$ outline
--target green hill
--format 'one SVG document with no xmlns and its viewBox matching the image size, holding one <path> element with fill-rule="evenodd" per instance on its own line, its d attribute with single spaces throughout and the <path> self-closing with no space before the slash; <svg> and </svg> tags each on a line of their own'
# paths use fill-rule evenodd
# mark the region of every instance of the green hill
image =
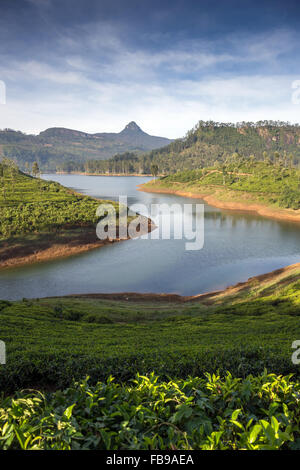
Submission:
<svg viewBox="0 0 300 470">
<path fill-rule="evenodd" d="M 129 154 L 119 155 L 107 161 L 89 161 L 90 171 L 98 172 L 139 173 L 151 173 L 151 164 L 157 164 L 160 174 L 169 174 L 181 170 L 188 170 L 206 167 L 225 160 L 234 153 L 239 153 L 246 157 L 253 155 L 258 160 L 268 157 L 272 160 L 279 159 L 283 161 L 292 160 L 294 166 L 300 163 L 300 126 L 282 122 L 264 121 L 253 123 L 243 123 L 231 124 L 201 121 L 182 139 L 178 139 L 164 147 L 144 154 L 138 157 Z"/>
<path fill-rule="evenodd" d="M 260 276 L 226 291 L 188 300 L 179 297 L 169 301 L 162 296 L 125 295 L 87 295 L 0 303 L 1 339 L 7 344 L 7 365 L 0 365 L 0 388 L 4 392 L 0 398 L 0 448 L 9 449 L 173 449 L 299 449 L 299 366 L 292 363 L 292 343 L 299 338 L 300 267 L 296 265 L 265 276 Z M 293 373 L 294 378 L 281 376 Z M 13 398 L 7 395 L 17 391 Z M 72 385 L 73 379 L 81 381 Z"/>
<path fill-rule="evenodd" d="M 100 133 L 92 134 L 64 128 L 51 128 L 44 131 L 37 135 L 26 135 L 21 132 L 7 129 L 0 131 L 0 155 L 14 160 L 22 169 L 26 169 L 26 162 L 31 168 L 32 162 L 37 161 L 41 169 L 48 170 L 63 169 L 64 164 L 74 162 L 75 164 L 82 163 L 90 159 L 106 159 L 118 153 L 131 152 L 138 154 L 169 144 L 172 140 L 162 137 L 158 137 L 152 136 L 144 132 L 135 122 L 130 122 L 120 133 Z"/>
<path fill-rule="evenodd" d="M 6 160 L 0 164 L 0 267 L 18 264 L 25 262 L 32 262 L 59 256 L 63 256 L 99 246 L 104 243 L 96 237 L 96 225 L 100 218 L 96 216 L 96 210 L 102 201 L 78 194 L 71 190 L 66 188 L 55 182 L 47 181 L 27 175 L 19 171 L 15 164 L 11 161 Z M 118 218 L 119 208 L 117 203 L 111 202 L 114 206 Z M 128 221 L 132 220 L 128 216 Z"/>
<path fill-rule="evenodd" d="M 0 164 L 0 183 L 1 187 L 0 196 L 0 239 L 11 236 L 45 231 L 54 232 L 60 229 L 60 227 L 80 227 L 93 225 L 97 221 L 96 212 L 99 202 L 89 197 L 79 195 L 55 182 L 49 182 L 25 174 L 19 171 L 17 167 L 11 163 Z"/>
<path fill-rule="evenodd" d="M 223 208 L 258 210 L 264 208 L 270 209 L 270 213 L 265 215 L 280 216 L 300 221 L 300 170 L 293 168 L 293 163 L 291 159 L 285 163 L 279 160 L 272 163 L 268 158 L 264 161 L 256 161 L 253 157 L 249 159 L 235 153 L 224 162 L 215 162 L 214 166 L 193 170 L 180 171 L 176 173 L 145 184 L 141 187 L 146 191 L 173 193 L 185 195 L 202 197 L 209 202 Z"/>
<path fill-rule="evenodd" d="M 201 120 L 195 128 L 188 132 L 185 138 L 174 141 L 166 147 L 160 150 L 154 150 L 148 155 L 152 162 L 158 164 L 160 172 L 167 173 L 185 169 L 194 169 L 208 166 L 212 164 L 216 161 L 224 161 L 230 155 L 234 153 L 239 153 L 246 157 L 254 155 L 256 159 L 261 159 L 265 158 L 264 151 L 273 161 L 277 153 L 283 160 L 288 156 L 292 155 L 294 165 L 300 161 L 300 127 L 297 125 L 290 125 L 286 123 L 267 122 L 231 124 L 226 124 L 211 122 L 202 122 Z"/>
<path fill-rule="evenodd" d="M 286 374 L 294 371 L 299 377 L 299 369 L 291 360 L 293 341 L 299 338 L 300 330 L 299 316 L 300 312 L 300 264 L 257 277 L 221 292 L 188 299 L 178 296 L 167 296 L 151 294 L 95 294 L 10 302 L 0 302 L 1 338 L 8 346 L 7 352 L 11 358 L 5 369 L 0 369 L 0 387 L 6 390 L 37 384 L 45 385 L 66 386 L 75 378 L 79 379 L 88 374 L 93 380 L 106 379 L 112 372 L 119 380 L 129 380 L 138 372 L 147 373 L 153 370 L 159 374 L 182 378 L 207 371 L 212 372 L 229 370 L 235 375 L 245 376 L 250 373 L 261 373 L 265 367 L 272 372 Z"/>
</svg>

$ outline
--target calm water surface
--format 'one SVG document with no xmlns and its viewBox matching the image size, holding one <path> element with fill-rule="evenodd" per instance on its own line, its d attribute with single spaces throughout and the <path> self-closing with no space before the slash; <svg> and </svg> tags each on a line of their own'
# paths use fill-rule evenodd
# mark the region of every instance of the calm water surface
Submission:
<svg viewBox="0 0 300 470">
<path fill-rule="evenodd" d="M 300 225 L 268 219 L 252 214 L 232 212 L 218 209 L 205 204 L 205 236 L 204 249 L 197 251 L 185 251 L 185 240 L 164 240 L 138 239 L 121 242 L 86 253 L 68 258 L 2 271 L 0 275 L 0 299 L 13 299 L 55 296 L 76 293 L 118 292 L 126 291 L 147 292 L 170 292 L 189 295 L 220 289 L 259 274 L 300 261 Z M 145 182 L 150 178 L 140 177 L 111 177 L 51 174 L 42 176 L 48 180 L 53 180 L 88 195 L 108 199 L 118 200 L 119 195 L 128 195 L 128 204 L 141 203 L 148 205 L 160 203 L 179 204 L 195 203 L 204 201 L 171 195 L 143 193 L 136 190 L 137 185 Z"/>
</svg>

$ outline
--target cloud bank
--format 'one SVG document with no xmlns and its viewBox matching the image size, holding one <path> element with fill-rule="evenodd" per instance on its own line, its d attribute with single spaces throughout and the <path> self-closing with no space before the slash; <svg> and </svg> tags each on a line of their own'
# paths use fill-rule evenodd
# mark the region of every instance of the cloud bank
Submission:
<svg viewBox="0 0 300 470">
<path fill-rule="evenodd" d="M 50 126 L 62 126 L 91 132 L 114 131 L 121 130 L 127 122 L 134 120 L 149 133 L 173 138 L 180 137 L 200 119 L 210 119 L 232 122 L 246 120 L 275 119 L 299 122 L 299 107 L 292 100 L 292 83 L 300 77 L 298 54 L 299 33 L 293 25 L 273 22 L 266 30 L 252 31 L 241 23 L 240 29 L 232 28 L 221 34 L 214 33 L 217 23 L 212 15 L 201 21 L 198 34 L 185 28 L 166 28 L 170 20 L 167 8 L 155 7 L 151 12 L 150 27 L 136 23 L 137 19 L 128 13 L 125 17 L 120 3 L 118 13 L 114 18 L 105 9 L 93 17 L 82 15 L 80 9 L 63 22 L 64 10 L 59 10 L 56 0 L 28 0 L 21 15 L 13 17 L 15 11 L 7 7 L 0 22 L 0 39 L 6 35 L 7 48 L 0 47 L 0 80 L 5 81 L 7 93 L 6 105 L 0 105 L 0 128 L 10 127 L 34 134 Z M 70 2 L 63 1 L 64 6 L 70 7 Z M 179 4 L 173 11 L 178 13 Z M 82 6 L 80 0 L 75 4 Z"/>
</svg>

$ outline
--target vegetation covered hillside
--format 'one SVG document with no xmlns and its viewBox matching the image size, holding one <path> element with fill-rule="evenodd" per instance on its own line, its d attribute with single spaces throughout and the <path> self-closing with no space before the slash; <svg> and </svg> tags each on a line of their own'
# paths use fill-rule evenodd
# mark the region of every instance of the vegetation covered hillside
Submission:
<svg viewBox="0 0 300 470">
<path fill-rule="evenodd" d="M 6 342 L 9 361 L 0 370 L 0 388 L 8 391 L 33 385 L 63 387 L 69 385 L 73 378 L 78 379 L 90 374 L 92 381 L 105 380 L 111 373 L 119 380 L 127 380 L 134 377 L 137 372 L 145 374 L 153 370 L 161 376 L 186 377 L 190 375 L 201 375 L 204 371 L 213 372 L 219 369 L 223 373 L 228 370 L 237 377 L 260 373 L 265 368 L 278 374 L 299 373 L 299 367 L 292 363 L 292 342 L 300 338 L 300 269 L 298 264 L 290 268 L 281 269 L 271 275 L 259 276 L 246 283 L 226 291 L 184 301 L 184 297 L 172 298 L 156 295 L 105 294 L 75 296 L 11 302 L 2 301 L 0 305 L 1 339 Z"/>
<path fill-rule="evenodd" d="M 120 133 L 102 133 L 90 134 L 83 132 L 62 128 L 53 128 L 45 130 L 38 135 L 28 135 L 8 129 L 0 131 L 0 155 L 12 159 L 18 164 L 21 169 L 31 168 L 33 162 L 37 161 L 41 169 L 46 170 L 60 170 L 65 169 L 65 165 L 69 168 L 76 164 L 81 164 L 90 159 L 106 159 L 116 154 L 129 151 L 138 154 L 169 144 L 171 141 L 167 138 L 152 136 L 146 133 L 135 123 L 131 122 Z"/>
<path fill-rule="evenodd" d="M 151 173 L 151 167 L 154 163 L 158 166 L 160 174 L 169 174 L 178 171 L 196 169 L 213 165 L 217 162 L 223 162 L 233 153 L 239 153 L 247 157 L 253 155 L 256 160 L 264 160 L 267 156 L 273 161 L 280 159 L 291 161 L 294 166 L 298 166 L 300 159 L 300 126 L 282 122 L 265 121 L 254 123 L 242 123 L 232 124 L 200 121 L 183 139 L 177 139 L 161 149 L 154 150 L 137 158 L 136 155 L 124 154 L 106 161 L 96 161 L 88 162 L 88 171 L 100 172 L 135 173 Z M 76 167 L 84 172 L 84 165 Z"/>
<path fill-rule="evenodd" d="M 281 159 L 280 157 L 273 161 L 266 157 L 264 161 L 256 161 L 254 157 L 246 158 L 236 153 L 221 163 L 216 162 L 214 166 L 195 170 L 180 171 L 174 174 L 161 178 L 155 182 L 151 181 L 143 186 L 146 190 L 185 191 L 193 194 L 212 195 L 219 201 L 241 202 L 246 206 L 253 203 L 257 203 L 277 208 L 292 209 L 296 211 L 300 209 L 300 170 L 293 168 L 292 158 Z"/>
<path fill-rule="evenodd" d="M 89 247 L 97 247 L 100 242 L 96 235 L 96 225 L 99 220 L 95 212 L 102 201 L 75 193 L 55 182 L 47 181 L 27 175 L 19 171 L 17 167 L 13 162 L 6 159 L 0 165 L 0 267 L 20 262 L 26 261 L 26 256 L 32 256 L 29 261 L 38 261 L 39 253 L 43 253 L 49 258 L 74 253 L 78 250 L 83 251 Z M 117 203 L 111 202 L 115 207 L 117 218 L 119 211 Z"/>
<path fill-rule="evenodd" d="M 144 132 L 133 122 L 129 123 L 120 133 L 89 134 L 62 128 L 52 128 L 42 132 L 37 136 L 27 135 L 11 130 L 0 131 L 0 154 L 16 161 L 22 169 L 31 168 L 33 162 L 37 161 L 42 170 L 75 171 L 94 173 L 129 173 L 150 174 L 152 164 L 158 165 L 160 174 L 169 174 L 181 170 L 202 168 L 213 164 L 217 161 L 222 163 L 230 155 L 236 152 L 248 157 L 252 155 L 258 160 L 264 160 L 266 153 L 271 160 L 275 160 L 279 158 L 292 160 L 294 166 L 298 166 L 300 159 L 300 126 L 283 122 L 265 121 L 254 123 L 239 123 L 235 124 L 200 121 L 184 138 L 171 141 L 165 138 L 150 136 Z"/>
<path fill-rule="evenodd" d="M 0 447 L 6 449 L 234 449 L 298 449 L 300 440 L 299 417 L 299 367 L 292 359 L 294 341 L 300 337 L 300 267 L 296 265 L 265 276 L 261 276 L 222 292 L 191 299 L 123 294 L 74 296 L 0 303 L 1 339 L 6 343 L 7 363 L 0 366 L 0 388 L 5 394 L 0 397 Z M 281 377 L 293 373 L 295 377 Z M 74 385 L 73 379 L 81 381 Z"/>
<path fill-rule="evenodd" d="M 158 165 L 161 173 L 168 173 L 185 169 L 194 169 L 212 165 L 216 161 L 225 161 L 233 153 L 239 153 L 247 157 L 254 155 L 255 159 L 261 160 L 265 158 L 265 151 L 271 160 L 275 160 L 280 157 L 284 159 L 288 156 L 296 166 L 300 160 L 300 126 L 282 122 L 264 121 L 253 123 L 243 123 L 231 124 L 201 121 L 181 140 L 177 140 L 161 150 L 154 151 L 149 154 L 150 160 Z"/>
<path fill-rule="evenodd" d="M 83 227 L 91 226 L 97 222 L 96 212 L 99 202 L 88 197 L 78 195 L 55 182 L 48 182 L 25 174 L 19 171 L 17 167 L 11 161 L 4 164 L 0 164 L 0 239 L 20 234 L 33 233 L 45 231 L 55 232 L 61 228 Z"/>
</svg>

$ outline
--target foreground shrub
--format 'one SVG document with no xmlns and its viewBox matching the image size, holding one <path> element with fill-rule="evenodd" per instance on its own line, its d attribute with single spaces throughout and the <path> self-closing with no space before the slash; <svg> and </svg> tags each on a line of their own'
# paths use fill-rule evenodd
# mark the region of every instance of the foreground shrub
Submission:
<svg viewBox="0 0 300 470">
<path fill-rule="evenodd" d="M 105 382 L 99 382 L 92 387 L 87 380 L 75 383 L 68 389 L 45 395 L 39 392 L 20 392 L 12 398 L 3 397 L 0 401 L 0 449 L 101 449 L 113 450 L 122 449 L 205 449 L 247 449 L 251 450 L 266 449 L 300 449 L 300 410 L 298 405 L 300 397 L 300 383 L 292 381 L 291 376 L 283 377 L 265 373 L 255 377 L 251 375 L 244 379 L 234 377 L 228 372 L 223 379 L 217 374 L 205 374 L 205 378 L 192 378 L 177 380 L 162 381 L 152 373 L 148 376 L 137 375 L 135 379 L 121 384 L 115 383 L 111 377 Z"/>
</svg>

